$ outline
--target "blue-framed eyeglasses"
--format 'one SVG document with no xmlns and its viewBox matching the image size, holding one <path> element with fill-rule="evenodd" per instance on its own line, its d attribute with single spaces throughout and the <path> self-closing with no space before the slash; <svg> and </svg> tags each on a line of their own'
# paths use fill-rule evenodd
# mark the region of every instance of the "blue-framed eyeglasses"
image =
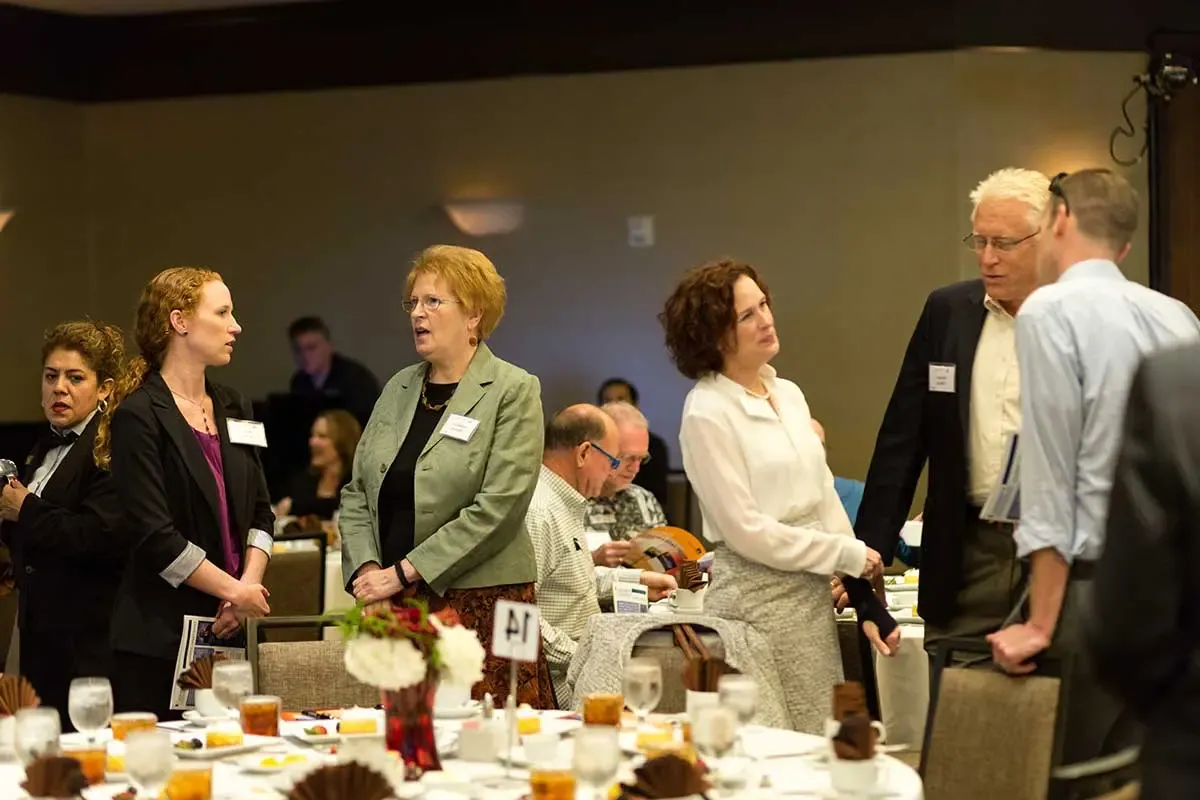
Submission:
<svg viewBox="0 0 1200 800">
<path fill-rule="evenodd" d="M 621 460 L 608 452 L 595 442 L 589 441 L 588 444 L 594 449 L 609 460 L 611 469 L 615 470 L 620 466 Z"/>
</svg>

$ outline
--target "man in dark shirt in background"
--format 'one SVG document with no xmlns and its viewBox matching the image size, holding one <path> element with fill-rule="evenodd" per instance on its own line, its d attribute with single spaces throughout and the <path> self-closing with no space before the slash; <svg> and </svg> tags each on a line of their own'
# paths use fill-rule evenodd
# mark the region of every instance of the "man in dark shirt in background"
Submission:
<svg viewBox="0 0 1200 800">
<path fill-rule="evenodd" d="M 307 315 L 296 320 L 288 327 L 293 355 L 298 368 L 291 378 L 290 392 L 297 395 L 322 395 L 330 400 L 332 406 L 340 406 L 354 415 L 365 428 L 380 391 L 379 381 L 365 366 L 334 351 L 329 329 L 321 318 Z"/>
</svg>

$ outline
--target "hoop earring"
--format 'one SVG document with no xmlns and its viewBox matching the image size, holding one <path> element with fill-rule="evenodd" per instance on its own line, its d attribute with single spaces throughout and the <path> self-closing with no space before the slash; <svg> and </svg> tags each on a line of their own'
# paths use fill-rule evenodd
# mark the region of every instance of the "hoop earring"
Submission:
<svg viewBox="0 0 1200 800">
<path fill-rule="evenodd" d="M 107 399 L 101 399 L 98 404 L 98 410 L 102 415 L 106 413 L 109 407 Z"/>
</svg>

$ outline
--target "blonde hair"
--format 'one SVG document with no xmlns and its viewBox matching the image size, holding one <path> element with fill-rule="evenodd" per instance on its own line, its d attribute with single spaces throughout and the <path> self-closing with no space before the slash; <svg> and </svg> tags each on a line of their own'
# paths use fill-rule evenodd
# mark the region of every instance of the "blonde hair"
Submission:
<svg viewBox="0 0 1200 800">
<path fill-rule="evenodd" d="M 119 327 L 99 321 L 84 320 L 60 323 L 46 333 L 42 351 L 43 364 L 53 352 L 61 350 L 78 353 L 89 368 L 97 374 L 98 386 L 112 380 L 113 386 L 100 411 L 101 420 L 94 443 L 93 458 L 98 468 L 108 469 L 110 461 L 108 423 L 116 407 L 124 397 L 123 391 L 127 370 L 124 333 Z"/>
<path fill-rule="evenodd" d="M 1078 171 L 1063 178 L 1059 185 L 1065 195 L 1070 215 L 1075 218 L 1078 229 L 1086 238 L 1107 243 L 1114 252 L 1120 252 L 1130 243 L 1138 227 L 1139 199 L 1136 191 L 1124 177 L 1106 168 L 1093 168 Z M 1054 197 L 1055 206 L 1062 203 L 1062 198 Z"/>
<path fill-rule="evenodd" d="M 1039 171 L 1011 167 L 998 170 L 992 173 L 979 183 L 969 196 L 973 205 L 971 218 L 974 222 L 980 204 L 986 200 L 1015 200 L 1025 203 L 1030 206 L 1029 221 L 1032 227 L 1039 226 L 1050 198 L 1049 187 L 1050 179 Z"/>
<path fill-rule="evenodd" d="M 405 293 L 410 295 L 418 276 L 429 275 L 444 280 L 450 290 L 463 304 L 466 312 L 480 316 L 476 335 L 480 341 L 486 340 L 499 324 L 504 312 L 506 297 L 505 283 L 493 264 L 482 252 L 468 248 L 446 245 L 435 245 L 427 248 L 416 257 L 406 278 Z"/>
</svg>

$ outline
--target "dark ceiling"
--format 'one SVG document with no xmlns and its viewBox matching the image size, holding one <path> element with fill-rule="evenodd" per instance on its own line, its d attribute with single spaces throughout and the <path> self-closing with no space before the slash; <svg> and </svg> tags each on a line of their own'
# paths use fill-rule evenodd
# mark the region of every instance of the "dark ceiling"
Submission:
<svg viewBox="0 0 1200 800">
<path fill-rule="evenodd" d="M 642 0 L 521 0 L 418 4 L 394 0 L 337 0 L 326 2 L 136 16 L 69 17 L 0 3 L 0 92 L 45 96 L 85 102 L 441 81 L 939 50 L 991 46 L 1022 46 L 1077 50 L 1147 50 L 1150 35 L 1159 31 L 1200 31 L 1200 0 L 1108 0 L 1040 2 L 1029 0 L 934 0 L 923 4 L 881 0 L 826 2 L 750 0 Z"/>
</svg>

